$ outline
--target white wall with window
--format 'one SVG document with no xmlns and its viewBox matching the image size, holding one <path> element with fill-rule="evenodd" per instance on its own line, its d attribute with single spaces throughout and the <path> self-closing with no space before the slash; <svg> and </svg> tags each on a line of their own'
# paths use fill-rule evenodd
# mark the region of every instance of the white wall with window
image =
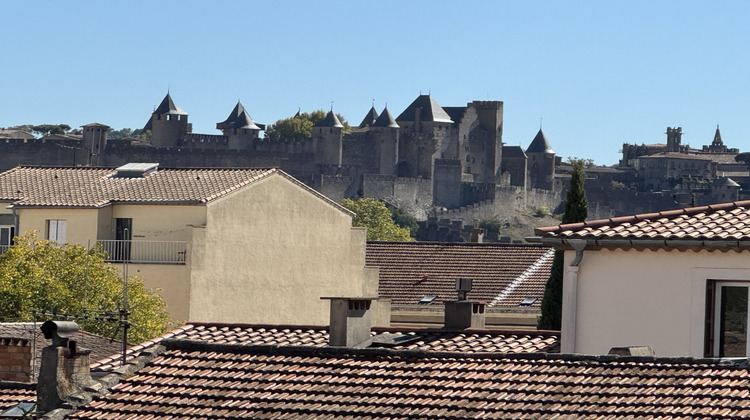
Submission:
<svg viewBox="0 0 750 420">
<path fill-rule="evenodd" d="M 578 271 L 575 307 L 563 307 L 564 318 L 574 312 L 575 328 L 562 329 L 563 348 L 572 344 L 572 352 L 590 354 L 606 354 L 612 347 L 631 346 L 651 346 L 658 356 L 725 357 L 750 355 L 747 338 L 748 312 L 748 296 L 750 292 L 750 251 L 670 250 L 601 249 L 585 250 Z M 566 265 L 574 259 L 574 251 L 566 251 Z M 570 282 L 564 284 L 564 294 L 570 294 Z"/>
</svg>

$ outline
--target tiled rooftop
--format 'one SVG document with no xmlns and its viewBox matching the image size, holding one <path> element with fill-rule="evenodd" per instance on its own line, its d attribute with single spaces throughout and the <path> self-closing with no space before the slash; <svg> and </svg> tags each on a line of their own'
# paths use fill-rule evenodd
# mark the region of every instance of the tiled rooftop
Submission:
<svg viewBox="0 0 750 420">
<path fill-rule="evenodd" d="M 32 365 L 34 369 L 34 378 L 38 377 L 39 363 L 41 359 L 42 348 L 49 345 L 51 341 L 44 338 L 40 329 L 41 323 L 26 322 L 22 323 L 0 323 L 0 337 L 27 339 L 34 350 L 35 361 Z M 121 341 L 115 340 L 90 333 L 81 330 L 73 339 L 77 341 L 79 347 L 90 349 L 92 351 L 90 357 L 91 361 L 103 359 L 121 351 Z"/>
<path fill-rule="evenodd" d="M 693 359 L 623 358 L 612 356 L 464 354 L 368 349 L 218 345 L 177 340 L 166 342 L 167 350 L 135 374 L 116 386 L 111 394 L 97 400 L 68 418 L 106 419 L 227 418 L 296 418 L 300 419 L 389 418 L 425 418 L 438 419 L 493 418 L 533 419 L 548 418 L 625 419 L 637 418 L 703 419 L 737 419 L 750 417 L 750 374 L 746 364 Z"/>
<path fill-rule="evenodd" d="M 9 383 L 0 381 L 0 414 L 14 407 L 18 404 L 24 402 L 36 402 L 36 388 L 35 384 L 24 385 L 15 383 Z"/>
<path fill-rule="evenodd" d="M 538 228 L 534 232 L 541 237 L 541 241 L 559 239 L 620 240 L 664 240 L 669 241 L 680 240 L 721 241 L 750 241 L 750 201 L 736 202 L 689 208 L 591 221 L 580 223 Z"/>
<path fill-rule="evenodd" d="M 429 306 L 442 306 L 444 301 L 458 298 L 455 290 L 456 278 L 473 278 L 473 287 L 469 299 L 489 302 L 490 307 L 505 308 L 518 308 L 523 298 L 537 298 L 532 307 L 539 307 L 546 282 L 549 277 L 553 254 L 548 246 L 532 245 L 478 244 L 468 243 L 402 243 L 368 242 L 365 264 L 380 268 L 379 293 L 380 297 L 392 300 L 393 306 L 408 305 L 417 305 L 423 297 L 431 295 L 436 297 Z"/>
<path fill-rule="evenodd" d="M 213 200 L 237 189 L 280 171 L 276 169 L 160 169 L 154 173 L 135 178 L 117 177 L 116 169 L 102 168 L 39 167 L 20 166 L 0 174 L 0 201 L 14 202 L 21 206 L 52 206 L 99 207 L 114 202 L 149 202 L 172 203 L 203 203 Z"/>
<path fill-rule="evenodd" d="M 528 352 L 559 352 L 559 333 L 546 331 L 500 330 L 460 330 L 397 328 L 372 328 L 372 337 L 379 337 L 389 344 L 374 344 L 391 348 L 406 350 L 474 352 L 496 352 L 505 353 Z M 328 343 L 328 328 L 319 326 L 250 325 L 243 324 L 193 323 L 177 329 L 157 339 L 133 347 L 130 354 L 137 355 L 145 348 L 153 346 L 162 339 L 200 340 L 210 344 L 292 346 L 326 347 Z M 120 355 L 114 354 L 110 357 L 92 365 L 92 371 L 108 371 L 119 366 Z"/>
</svg>

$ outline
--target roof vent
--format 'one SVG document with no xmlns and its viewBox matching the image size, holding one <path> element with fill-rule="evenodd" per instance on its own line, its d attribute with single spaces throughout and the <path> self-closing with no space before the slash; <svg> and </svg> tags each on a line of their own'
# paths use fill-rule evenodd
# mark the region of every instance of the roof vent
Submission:
<svg viewBox="0 0 750 420">
<path fill-rule="evenodd" d="M 530 306 L 534 304 L 536 302 L 537 298 L 535 297 L 526 297 L 528 298 L 524 298 L 520 304 L 520 306 Z"/>
<path fill-rule="evenodd" d="M 154 173 L 158 170 L 159 163 L 129 163 L 127 164 L 116 168 L 116 177 L 121 178 L 142 178 L 149 174 Z"/>
<path fill-rule="evenodd" d="M 462 301 L 467 299 L 468 292 L 470 292 L 472 288 L 472 278 L 458 278 L 456 282 L 456 290 L 458 293 L 458 300 Z"/>
<path fill-rule="evenodd" d="M 630 346 L 626 347 L 615 347 L 611 348 L 608 354 L 610 355 L 627 356 L 655 356 L 655 353 L 652 347 L 646 346 Z"/>
</svg>

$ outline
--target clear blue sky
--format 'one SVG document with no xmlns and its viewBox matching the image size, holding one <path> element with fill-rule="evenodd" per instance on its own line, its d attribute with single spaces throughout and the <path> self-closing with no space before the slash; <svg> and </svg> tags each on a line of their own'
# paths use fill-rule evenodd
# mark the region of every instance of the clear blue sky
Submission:
<svg viewBox="0 0 750 420">
<path fill-rule="evenodd" d="M 267 124 L 302 111 L 333 108 L 357 125 L 373 103 L 380 112 L 386 103 L 395 116 L 420 94 L 429 92 L 442 106 L 461 106 L 473 100 L 504 100 L 504 142 L 527 147 L 539 128 L 541 116 L 545 134 L 559 156 L 588 157 L 603 165 L 617 162 L 622 142 L 664 142 L 666 126 L 683 126 L 683 142 L 695 147 L 709 143 L 719 123 L 725 144 L 750 152 L 749 138 L 744 131 L 750 112 L 750 1 L 697 2 L 648 0 L 623 2 L 501 1 L 316 2 L 310 1 L 149 1 L 3 2 L 0 36 L 3 57 L 0 72 L 0 128 L 20 124 L 65 123 L 75 126 L 97 121 L 117 128 L 141 128 L 169 88 L 176 103 L 189 113 L 194 132 L 218 134 L 214 124 L 225 119 L 239 98 L 254 120 Z"/>
</svg>

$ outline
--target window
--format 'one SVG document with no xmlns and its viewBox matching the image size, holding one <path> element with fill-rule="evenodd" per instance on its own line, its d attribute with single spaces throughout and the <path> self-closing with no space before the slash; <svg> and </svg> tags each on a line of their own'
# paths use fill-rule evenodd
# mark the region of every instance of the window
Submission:
<svg viewBox="0 0 750 420">
<path fill-rule="evenodd" d="M 15 235 L 15 226 L 0 226 L 0 252 L 6 251 L 12 244 L 12 240 Z"/>
<path fill-rule="evenodd" d="M 747 334 L 748 318 L 750 314 L 748 310 L 748 299 L 750 288 L 750 283 L 744 282 L 721 281 L 709 280 L 707 285 L 706 302 L 706 314 L 705 355 L 709 357 L 746 357 L 750 352 L 749 343 Z"/>
<path fill-rule="evenodd" d="M 66 242 L 66 221 L 61 219 L 52 219 L 47 221 L 47 239 L 62 244 Z"/>
</svg>

